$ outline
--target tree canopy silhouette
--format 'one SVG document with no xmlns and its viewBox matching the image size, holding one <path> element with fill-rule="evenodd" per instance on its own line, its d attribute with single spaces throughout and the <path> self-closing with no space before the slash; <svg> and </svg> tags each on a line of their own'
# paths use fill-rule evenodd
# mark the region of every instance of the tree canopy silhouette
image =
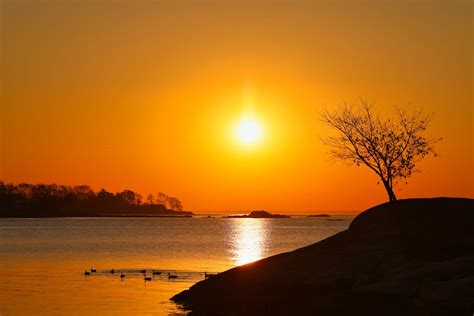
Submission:
<svg viewBox="0 0 474 316">
<path fill-rule="evenodd" d="M 357 166 L 365 166 L 377 174 L 386 189 L 390 202 L 396 201 L 396 196 L 394 192 L 394 185 L 400 179 L 409 178 L 415 170 L 416 163 L 430 154 L 436 156 L 433 145 L 441 139 L 434 139 L 426 137 L 424 133 L 431 121 L 432 115 L 428 115 L 420 110 L 408 111 L 397 108 L 397 115 L 395 120 L 382 118 L 373 112 L 373 104 L 366 100 L 362 99 L 356 104 L 345 104 L 335 111 L 325 110 L 320 117 L 322 121 L 337 131 L 337 136 L 323 138 L 323 142 L 331 148 L 330 155 L 336 159 L 348 161 Z"/>
<path fill-rule="evenodd" d="M 37 184 L 21 183 L 17 185 L 0 181 L 0 217 L 39 217 L 62 216 L 101 216 L 124 215 L 191 215 L 192 213 L 183 211 L 181 202 L 176 198 L 160 193 L 160 200 L 149 193 L 146 204 L 142 203 L 142 196 L 136 192 L 127 189 L 120 192 L 113 193 L 102 189 L 98 192 L 94 192 L 88 185 L 69 186 L 53 184 Z"/>
</svg>

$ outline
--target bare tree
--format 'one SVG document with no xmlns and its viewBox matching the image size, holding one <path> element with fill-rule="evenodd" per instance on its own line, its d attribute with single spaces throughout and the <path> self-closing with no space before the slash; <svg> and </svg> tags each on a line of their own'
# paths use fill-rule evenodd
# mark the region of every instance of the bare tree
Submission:
<svg viewBox="0 0 474 316">
<path fill-rule="evenodd" d="M 421 110 L 409 111 L 398 109 L 396 120 L 384 119 L 372 112 L 373 104 L 362 98 L 358 104 L 345 104 L 336 111 L 325 110 L 320 117 L 322 121 L 337 130 L 337 136 L 323 138 L 323 142 L 332 148 L 329 154 L 336 159 L 348 161 L 356 166 L 365 165 L 378 175 L 388 194 L 390 203 L 397 200 L 394 191 L 394 186 L 398 179 L 405 179 L 411 176 L 417 162 L 430 154 L 436 155 L 433 146 L 439 139 L 430 139 L 423 135 L 430 123 L 432 116 L 424 114 Z"/>
<path fill-rule="evenodd" d="M 152 194 L 148 194 L 146 199 L 147 199 L 148 204 L 150 204 L 150 205 L 154 204 L 154 196 Z"/>
<path fill-rule="evenodd" d="M 157 195 L 156 199 L 156 203 L 159 204 L 165 205 L 166 207 L 166 201 L 168 197 L 167 195 L 161 192 L 160 191 Z"/>
<path fill-rule="evenodd" d="M 169 209 L 173 210 L 174 211 L 182 211 L 182 204 L 180 200 L 174 197 L 172 197 L 160 192 L 160 193 L 157 194 L 156 202 L 163 205 Z"/>
<path fill-rule="evenodd" d="M 174 197 L 168 197 L 167 203 L 170 209 L 174 211 L 182 211 L 182 204 L 180 200 Z"/>
</svg>

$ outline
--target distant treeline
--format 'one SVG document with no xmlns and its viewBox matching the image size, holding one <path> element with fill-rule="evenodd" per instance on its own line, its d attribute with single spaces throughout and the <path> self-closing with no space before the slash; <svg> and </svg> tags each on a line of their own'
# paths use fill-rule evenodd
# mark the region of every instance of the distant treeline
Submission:
<svg viewBox="0 0 474 316">
<path fill-rule="evenodd" d="M 183 211 L 181 202 L 177 198 L 169 196 L 163 193 L 158 193 L 156 197 L 151 194 L 147 195 L 146 203 L 143 203 L 141 195 L 131 190 L 125 190 L 115 193 L 108 192 L 104 189 L 96 192 L 86 185 L 71 186 L 52 184 L 34 184 L 22 183 L 17 185 L 0 181 L 0 217 L 44 217 L 77 216 L 159 216 L 174 215 L 179 216 L 192 215 L 192 213 Z"/>
</svg>

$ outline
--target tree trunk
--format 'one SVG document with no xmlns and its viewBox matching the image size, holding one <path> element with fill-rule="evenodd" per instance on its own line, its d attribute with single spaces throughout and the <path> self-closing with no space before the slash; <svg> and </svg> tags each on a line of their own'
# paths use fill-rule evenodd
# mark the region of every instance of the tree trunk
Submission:
<svg viewBox="0 0 474 316">
<path fill-rule="evenodd" d="M 389 202 L 395 202 L 397 199 L 389 182 L 382 179 L 382 181 L 389 197 Z"/>
</svg>

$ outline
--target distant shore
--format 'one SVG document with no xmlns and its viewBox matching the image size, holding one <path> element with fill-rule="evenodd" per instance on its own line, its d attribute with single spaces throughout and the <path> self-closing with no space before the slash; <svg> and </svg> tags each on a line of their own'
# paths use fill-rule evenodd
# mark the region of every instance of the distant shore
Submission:
<svg viewBox="0 0 474 316">
<path fill-rule="evenodd" d="M 193 218 L 193 215 L 170 215 L 136 214 L 130 214 L 118 215 L 109 214 L 105 215 L 92 215 L 84 216 L 78 215 L 56 216 L 20 216 L 22 217 L 16 216 L 1 216 L 0 218 L 9 219 L 20 218 L 24 219 L 29 218 Z"/>
<path fill-rule="evenodd" d="M 31 184 L 27 183 L 13 184 L 0 181 L 0 218 L 37 218 L 60 217 L 177 217 L 189 217 L 195 214 L 188 211 L 184 211 L 181 202 L 176 198 L 159 192 L 156 196 L 149 194 L 144 204 L 141 194 L 127 189 L 114 193 L 109 192 L 104 189 L 96 192 L 86 185 L 71 186 L 54 184 Z"/>
<path fill-rule="evenodd" d="M 126 218 L 136 217 L 145 218 L 192 218 L 195 213 L 184 211 L 182 212 L 174 212 L 177 214 L 143 214 L 139 213 L 135 214 L 130 213 L 120 213 L 116 214 L 114 213 L 106 214 L 84 213 L 58 213 L 56 212 L 48 214 L 41 213 L 39 214 L 35 214 L 32 212 L 26 213 L 19 213 L 13 212 L 6 214 L 3 211 L 0 215 L 0 218 L 72 218 L 87 217 L 91 217 Z"/>
<path fill-rule="evenodd" d="M 0 218 L 46 218 L 69 217 L 178 217 L 192 217 L 195 213 L 188 211 L 174 211 L 166 208 L 162 205 L 158 204 L 150 205 L 151 204 L 137 205 L 133 204 L 118 208 L 101 209 L 93 208 L 90 209 L 84 206 L 78 207 L 69 207 L 65 206 L 59 207 L 37 206 L 26 206 L 20 205 L 20 207 L 0 207 Z"/>
</svg>

